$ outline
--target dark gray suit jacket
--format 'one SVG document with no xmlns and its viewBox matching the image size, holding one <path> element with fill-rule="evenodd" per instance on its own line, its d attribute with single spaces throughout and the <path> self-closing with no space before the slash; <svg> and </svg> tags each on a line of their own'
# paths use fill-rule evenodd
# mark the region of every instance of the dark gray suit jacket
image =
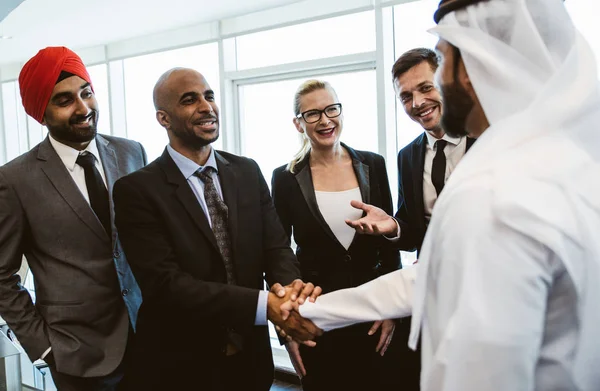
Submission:
<svg viewBox="0 0 600 391">
<path fill-rule="evenodd" d="M 113 235 L 110 239 L 47 138 L 31 150 L 0 168 L 0 314 L 7 322 L 32 360 L 36 360 L 51 345 L 57 371 L 71 375 L 87 377 L 110 374 L 122 360 L 127 340 L 130 320 L 134 327 L 141 298 L 140 291 L 123 254 L 113 222 Z M 111 200 L 113 184 L 117 179 L 146 165 L 146 156 L 141 144 L 120 138 L 98 135 L 96 139 L 99 154 L 103 165 Z M 35 306 L 16 274 L 21 264 L 23 254 L 27 258 L 36 285 L 36 301 Z M 114 216 L 111 202 L 111 217 L 114 222 Z"/>
</svg>

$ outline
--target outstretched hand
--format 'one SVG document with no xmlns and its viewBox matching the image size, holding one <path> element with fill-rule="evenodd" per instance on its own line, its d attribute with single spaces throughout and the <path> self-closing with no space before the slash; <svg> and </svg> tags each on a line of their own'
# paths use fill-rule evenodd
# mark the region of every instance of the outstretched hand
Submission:
<svg viewBox="0 0 600 391">
<path fill-rule="evenodd" d="M 381 209 L 372 205 L 366 204 L 360 201 L 352 200 L 351 205 L 352 207 L 363 210 L 366 214 L 365 216 L 357 220 L 345 220 L 346 224 L 355 229 L 358 234 L 395 236 L 397 232 L 398 228 L 396 221 L 384 211 Z"/>
</svg>

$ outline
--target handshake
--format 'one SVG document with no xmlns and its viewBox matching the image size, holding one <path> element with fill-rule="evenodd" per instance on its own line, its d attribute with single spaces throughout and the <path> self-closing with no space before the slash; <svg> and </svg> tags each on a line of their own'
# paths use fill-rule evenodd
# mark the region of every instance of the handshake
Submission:
<svg viewBox="0 0 600 391">
<path fill-rule="evenodd" d="M 275 326 L 281 336 L 285 337 L 288 341 L 293 340 L 311 346 L 315 345 L 314 339 L 318 336 L 322 335 L 323 331 L 316 326 L 313 322 L 301 316 L 298 310 L 298 306 L 302 304 L 307 300 L 314 301 L 322 292 L 321 287 L 316 287 L 311 283 L 305 283 L 298 279 L 286 286 L 277 283 L 272 286 L 268 295 L 267 313 L 267 317 Z"/>
</svg>

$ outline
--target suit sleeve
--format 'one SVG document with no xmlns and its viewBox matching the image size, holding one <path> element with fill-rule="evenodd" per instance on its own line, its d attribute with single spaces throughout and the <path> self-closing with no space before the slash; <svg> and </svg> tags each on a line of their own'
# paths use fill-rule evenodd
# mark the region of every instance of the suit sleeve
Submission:
<svg viewBox="0 0 600 391">
<path fill-rule="evenodd" d="M 273 172 L 271 185 L 272 191 L 272 197 L 275 208 L 288 239 L 291 240 L 292 230 L 291 214 L 289 209 L 288 198 L 288 194 L 285 188 L 285 172 L 283 172 L 279 169 L 275 169 Z"/>
<path fill-rule="evenodd" d="M 283 227 L 273 203 L 267 184 L 256 162 L 253 162 L 258 173 L 262 221 L 263 229 L 263 246 L 266 264 L 266 272 L 265 277 L 268 284 L 280 283 L 285 286 L 290 283 L 295 279 L 301 278 L 298 262 L 290 246 L 290 239 Z"/>
<path fill-rule="evenodd" d="M 143 166 L 146 166 L 148 164 L 147 159 L 147 155 L 145 150 L 142 144 L 140 143 L 138 143 L 141 150 Z"/>
<path fill-rule="evenodd" d="M 383 275 L 401 268 L 400 255 L 395 243 L 380 237 L 380 261 L 382 266 L 381 271 Z M 379 184 L 378 185 L 382 202 L 381 208 L 390 215 L 393 213 L 393 205 L 385 161 L 382 156 L 376 155 L 377 162 L 376 166 Z"/>
<path fill-rule="evenodd" d="M 18 272 L 22 263 L 26 224 L 22 207 L 17 196 L 2 174 L 0 174 L 0 314 L 17 337 L 32 361 L 39 359 L 44 352 L 50 345 L 44 320 L 37 311 L 27 290 L 22 286 Z"/>
<path fill-rule="evenodd" d="M 412 185 L 410 178 L 403 177 L 404 172 L 403 171 L 403 150 L 398 155 L 398 209 L 395 215 L 395 217 L 400 227 L 400 238 L 395 243 L 400 250 L 412 252 L 417 250 L 417 241 L 416 228 L 411 225 L 409 216 L 409 212 L 406 205 L 407 187 Z"/>
<path fill-rule="evenodd" d="M 160 217 L 153 208 L 143 187 L 126 177 L 116 182 L 114 189 L 115 220 L 119 231 L 122 245 L 142 291 L 144 301 L 150 300 L 161 303 L 164 308 L 176 309 L 181 313 L 190 313 L 194 319 L 206 319 L 217 325 L 223 326 L 240 327 L 254 325 L 255 322 L 259 290 L 215 282 L 199 280 L 180 268 L 173 248 L 169 241 L 169 236 L 161 222 Z"/>
</svg>

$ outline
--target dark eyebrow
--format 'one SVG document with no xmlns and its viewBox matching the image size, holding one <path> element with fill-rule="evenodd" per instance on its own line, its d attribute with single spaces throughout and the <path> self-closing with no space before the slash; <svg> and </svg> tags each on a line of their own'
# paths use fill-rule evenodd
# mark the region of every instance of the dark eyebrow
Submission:
<svg viewBox="0 0 600 391">
<path fill-rule="evenodd" d="M 209 89 L 210 90 L 206 90 L 204 93 L 204 96 L 211 95 L 215 95 L 214 91 Z"/>
<path fill-rule="evenodd" d="M 181 96 L 180 101 L 181 101 L 189 97 L 193 98 L 197 98 L 199 94 L 195 92 L 186 92 Z"/>
<path fill-rule="evenodd" d="M 51 101 L 55 102 L 63 98 L 68 98 L 72 96 L 73 95 L 72 92 L 68 91 L 64 91 L 66 92 L 61 92 L 52 97 Z M 88 81 L 80 86 L 80 90 L 83 90 L 89 87 L 91 87 L 91 85 Z"/>
<path fill-rule="evenodd" d="M 72 96 L 72 93 L 68 91 L 64 92 L 59 93 L 52 97 L 52 101 L 55 102 L 62 99 L 63 98 L 68 98 Z"/>
</svg>

